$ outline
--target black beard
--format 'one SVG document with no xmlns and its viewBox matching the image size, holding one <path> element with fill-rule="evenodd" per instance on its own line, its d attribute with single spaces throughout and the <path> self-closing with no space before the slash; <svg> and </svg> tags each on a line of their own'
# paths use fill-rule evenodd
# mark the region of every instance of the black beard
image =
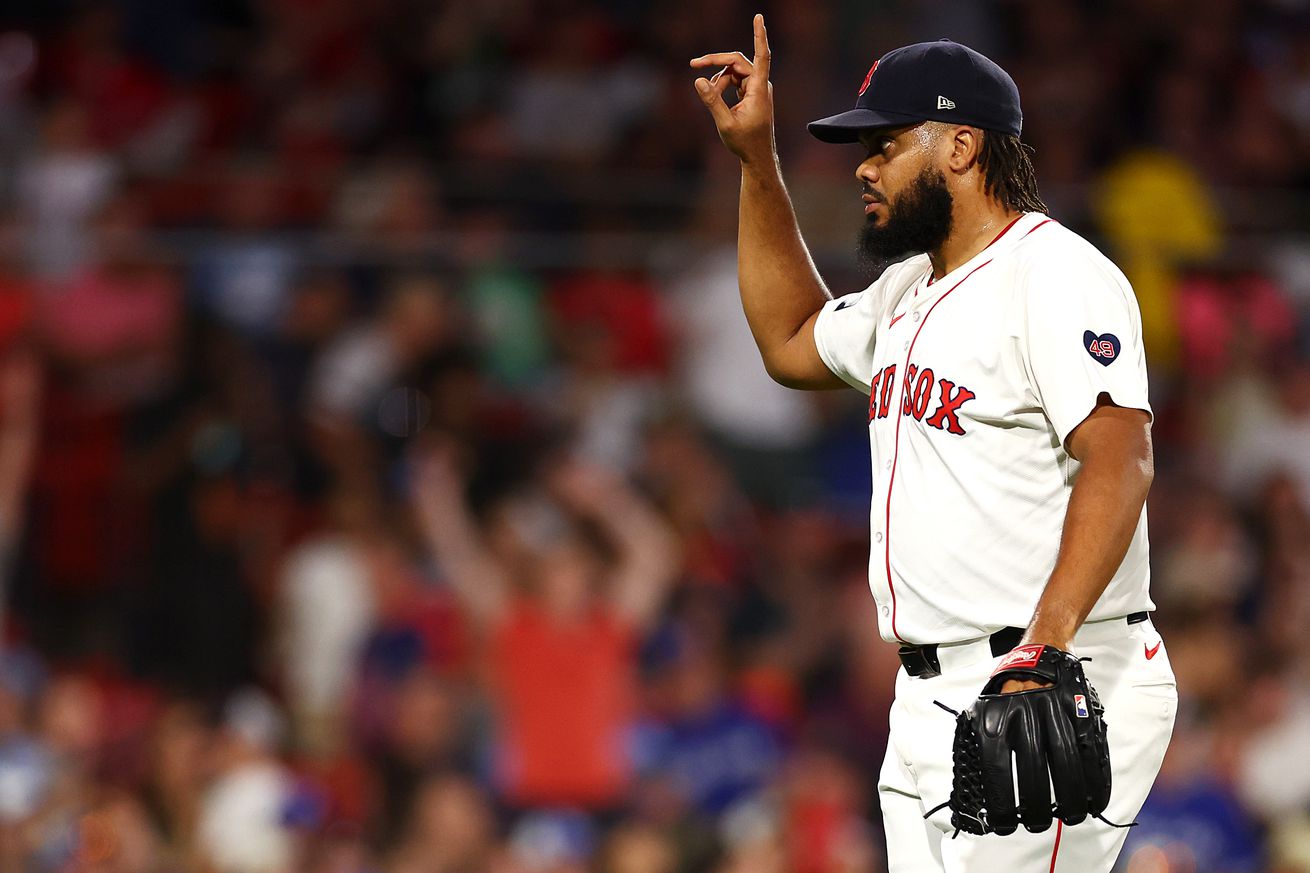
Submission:
<svg viewBox="0 0 1310 873">
<path fill-rule="evenodd" d="M 875 224 L 877 215 L 870 215 L 859 236 L 859 254 L 862 261 L 873 275 L 879 275 L 890 265 L 912 255 L 937 250 L 946 240 L 951 232 L 953 200 L 942 171 L 926 167 L 909 187 L 892 203 L 888 203 L 888 214 L 885 226 L 880 227 Z"/>
</svg>

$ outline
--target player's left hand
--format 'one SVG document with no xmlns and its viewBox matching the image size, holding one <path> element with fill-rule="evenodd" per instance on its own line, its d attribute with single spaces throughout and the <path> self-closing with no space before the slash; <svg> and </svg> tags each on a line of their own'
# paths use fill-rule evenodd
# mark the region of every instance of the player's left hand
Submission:
<svg viewBox="0 0 1310 873">
<path fill-rule="evenodd" d="M 1000 689 L 1000 694 L 1007 694 L 1047 687 L 1052 683 L 1030 679 L 1008 679 Z"/>
<path fill-rule="evenodd" d="M 696 78 L 695 87 L 703 103 L 710 112 L 723 143 L 744 163 L 773 159 L 774 145 L 774 116 L 772 90 L 770 80 L 771 56 L 763 16 L 758 14 L 753 18 L 754 56 L 749 60 L 741 52 L 714 52 L 690 60 L 690 67 L 700 70 L 720 68 L 711 78 Z M 729 87 L 736 87 L 740 99 L 731 107 L 724 101 L 724 94 Z"/>
<path fill-rule="evenodd" d="M 1012 834 L 1021 822 L 1030 832 L 1046 831 L 1055 816 L 1068 826 L 1104 812 L 1110 798 L 1111 778 L 1107 729 L 1100 700 L 1087 680 L 1078 657 L 1051 645 L 1021 645 L 1003 658 L 973 705 L 958 717 L 953 751 L 954 777 L 950 803 L 953 826 L 972 834 Z"/>
</svg>

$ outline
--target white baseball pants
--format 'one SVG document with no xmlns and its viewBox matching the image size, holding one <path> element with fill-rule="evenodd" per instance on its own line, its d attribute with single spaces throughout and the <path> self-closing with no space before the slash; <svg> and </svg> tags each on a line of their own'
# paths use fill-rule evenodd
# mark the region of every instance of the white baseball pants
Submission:
<svg viewBox="0 0 1310 873">
<path fill-rule="evenodd" d="M 1031 834 L 1022 827 L 1009 836 L 960 834 L 953 839 L 949 807 L 924 820 L 925 812 L 948 799 L 952 783 L 953 717 L 935 704 L 936 700 L 960 712 L 973 702 L 996 664 L 986 639 L 938 647 L 942 675 L 919 680 L 900 670 L 890 718 L 890 738 L 878 785 L 887 841 L 889 873 L 1110 873 L 1128 832 L 1090 818 L 1075 827 L 1064 827 L 1057 819 L 1045 833 Z M 1160 768 L 1172 731 L 1178 703 L 1174 675 L 1158 633 L 1149 620 L 1130 625 L 1121 618 L 1085 624 L 1074 639 L 1073 654 L 1092 659 L 1083 666 L 1106 709 L 1112 770 L 1112 794 L 1104 816 L 1113 822 L 1130 823 L 1142 806 Z"/>
</svg>

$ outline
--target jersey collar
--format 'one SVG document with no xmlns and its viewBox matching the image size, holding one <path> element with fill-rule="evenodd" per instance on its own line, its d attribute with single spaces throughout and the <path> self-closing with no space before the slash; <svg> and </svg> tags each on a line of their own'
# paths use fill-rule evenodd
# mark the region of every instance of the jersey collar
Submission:
<svg viewBox="0 0 1310 873">
<path fill-rule="evenodd" d="M 949 285 L 953 278 L 966 275 L 982 263 L 992 259 L 1013 246 L 1035 227 L 1049 218 L 1044 213 L 1028 212 L 1020 215 L 1003 228 L 990 243 L 971 258 L 939 279 L 933 279 L 931 262 L 928 266 L 928 275 L 925 286 L 935 290 L 940 286 Z"/>
</svg>

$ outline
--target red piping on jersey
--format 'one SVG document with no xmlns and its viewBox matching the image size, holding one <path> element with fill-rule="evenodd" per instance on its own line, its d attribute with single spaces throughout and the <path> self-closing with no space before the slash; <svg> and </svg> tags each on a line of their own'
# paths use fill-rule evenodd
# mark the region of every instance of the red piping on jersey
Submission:
<svg viewBox="0 0 1310 873">
<path fill-rule="evenodd" d="M 1019 239 L 1025 238 L 1033 232 L 1046 224 L 1054 222 L 1054 219 L 1047 218 L 1031 228 Z"/>
<path fill-rule="evenodd" d="M 985 250 L 998 241 L 1020 220 L 1026 215 L 1021 214 L 1005 226 L 980 252 Z M 931 285 L 936 281 L 936 277 L 930 272 L 925 288 Z M 1029 234 L 1038 227 L 1052 220 L 1048 218 L 1028 231 Z M 1027 233 L 1023 234 L 1026 238 Z M 917 288 L 915 293 L 917 297 Z"/>
<path fill-rule="evenodd" d="M 1055 841 L 1051 857 L 1050 867 L 1047 873 L 1054 873 L 1062 831 L 1062 820 L 1057 820 L 1057 829 L 1055 837 Z"/>
<path fill-rule="evenodd" d="M 989 247 L 998 241 L 1020 220 L 1026 215 L 1024 214 L 1020 214 L 1002 229 L 985 248 Z"/>
<path fill-rule="evenodd" d="M 892 465 L 887 488 L 886 515 L 884 531 L 885 564 L 887 581 L 892 602 L 892 612 L 891 623 L 894 636 L 901 642 L 906 642 L 896 630 L 896 600 L 890 566 L 890 512 L 892 491 L 898 458 L 900 426 L 904 416 L 899 413 L 899 403 L 892 407 L 897 410 Z M 914 345 L 936 306 L 975 273 L 992 262 L 990 259 L 978 265 L 935 301 L 925 314 L 907 351 L 903 373 L 908 373 L 909 360 L 912 356 Z M 903 400 L 904 390 L 899 398 Z"/>
</svg>

